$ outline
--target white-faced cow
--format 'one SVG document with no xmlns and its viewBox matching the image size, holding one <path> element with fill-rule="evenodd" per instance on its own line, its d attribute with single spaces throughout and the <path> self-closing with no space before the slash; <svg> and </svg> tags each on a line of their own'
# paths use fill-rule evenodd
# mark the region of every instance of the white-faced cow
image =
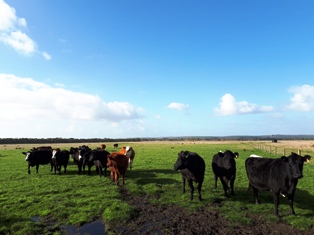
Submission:
<svg viewBox="0 0 314 235">
<path fill-rule="evenodd" d="M 273 195 L 274 201 L 274 213 L 277 217 L 278 215 L 279 195 L 281 194 L 287 197 L 290 208 L 290 213 L 294 215 L 295 213 L 293 205 L 296 188 L 299 179 L 303 178 L 303 164 L 311 158 L 309 155 L 301 156 L 295 153 L 291 153 L 289 157 L 283 156 L 277 159 L 267 158 L 257 158 L 251 157 L 246 160 L 245 164 L 246 170 L 250 185 L 253 190 L 254 198 L 256 204 L 259 204 L 258 191 L 271 191 Z"/>
<path fill-rule="evenodd" d="M 46 165 L 51 163 L 52 159 L 52 151 L 50 150 L 33 150 L 35 151 L 23 152 L 23 153 L 25 156 L 25 160 L 28 161 L 28 174 L 30 174 L 30 167 L 36 166 L 36 173 L 38 173 L 39 165 Z"/>
<path fill-rule="evenodd" d="M 214 180 L 215 182 L 214 187 L 216 190 L 217 186 L 217 182 L 218 178 L 219 178 L 223 186 L 225 195 L 228 199 L 230 197 L 229 196 L 227 192 L 228 190 L 228 184 L 230 181 L 230 186 L 231 194 L 234 195 L 234 183 L 236 176 L 236 165 L 235 158 L 237 158 L 239 154 L 236 152 L 234 153 L 229 150 L 224 151 L 226 152 L 219 152 L 213 156 L 212 163 L 212 169 L 214 173 Z"/>
<path fill-rule="evenodd" d="M 60 175 L 61 173 L 61 168 L 63 165 L 64 169 L 64 173 L 66 173 L 66 169 L 69 161 L 70 152 L 67 150 L 60 150 L 59 148 L 52 150 L 51 172 L 54 167 L 54 173 L 56 174 L 57 169 Z"/>
<path fill-rule="evenodd" d="M 135 153 L 134 149 L 130 146 L 125 146 L 127 147 L 122 147 L 119 152 L 119 153 L 123 154 L 128 157 L 129 167 L 131 171 L 132 169 L 132 167 L 135 156 Z"/>
<path fill-rule="evenodd" d="M 190 200 L 193 200 L 193 196 L 194 190 L 193 181 L 197 183 L 198 183 L 198 200 L 202 200 L 201 192 L 202 184 L 204 179 L 205 169 L 205 163 L 202 157 L 197 154 L 198 153 L 187 151 L 180 151 L 182 152 L 178 153 L 178 157 L 176 162 L 174 166 L 174 170 L 180 170 L 181 174 L 182 174 L 183 186 L 183 193 L 185 193 L 185 188 L 186 180 L 187 180 L 189 185 L 190 191 Z"/>
<path fill-rule="evenodd" d="M 71 147 L 70 150 L 70 154 L 71 154 L 73 159 L 75 163 L 78 167 L 78 172 L 81 173 L 82 169 L 82 167 L 85 174 L 85 169 L 86 161 L 91 151 L 91 150 L 88 146 L 82 145 L 84 146 L 78 146 L 80 147 L 76 148 Z"/>
</svg>

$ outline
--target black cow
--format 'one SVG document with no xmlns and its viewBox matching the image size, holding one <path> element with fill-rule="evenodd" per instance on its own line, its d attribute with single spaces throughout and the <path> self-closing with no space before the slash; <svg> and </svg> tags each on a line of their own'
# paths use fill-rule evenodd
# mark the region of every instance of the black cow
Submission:
<svg viewBox="0 0 314 235">
<path fill-rule="evenodd" d="M 36 150 L 32 151 L 26 152 L 21 152 L 26 156 L 25 160 L 28 161 L 28 174 L 30 174 L 30 167 L 36 166 L 36 173 L 38 173 L 39 165 L 46 165 L 51 163 L 52 159 L 52 151 L 48 150 Z"/>
<path fill-rule="evenodd" d="M 106 178 L 107 170 L 107 161 L 108 157 L 110 154 L 109 152 L 101 149 L 96 149 L 98 150 L 92 150 L 90 154 L 87 162 L 88 168 L 88 174 L 90 174 L 91 167 L 94 165 L 96 166 L 96 170 L 100 177 L 101 177 L 103 168 L 104 170 L 104 174 Z"/>
<path fill-rule="evenodd" d="M 274 213 L 277 217 L 278 215 L 279 195 L 281 194 L 287 197 L 290 206 L 290 210 L 291 214 L 295 215 L 293 204 L 296 187 L 299 179 L 303 178 L 303 164 L 311 158 L 308 154 L 303 157 L 295 153 L 291 153 L 289 157 L 283 156 L 277 159 L 265 158 L 250 158 L 246 159 L 245 165 L 250 187 L 253 189 L 254 199 L 256 204 L 259 204 L 258 193 L 259 190 L 264 191 L 271 191 L 273 195 L 274 201 Z"/>
<path fill-rule="evenodd" d="M 70 149 L 70 153 L 75 163 L 78 167 L 78 172 L 81 173 L 82 169 L 82 167 L 85 174 L 85 170 L 86 160 L 88 157 L 90 153 L 91 149 L 87 146 L 83 145 L 84 146 L 78 146 L 80 147 L 76 148 L 71 147 Z"/>
<path fill-rule="evenodd" d="M 229 196 L 227 192 L 228 190 L 228 183 L 230 180 L 230 186 L 231 194 L 234 195 L 234 183 L 236 176 L 236 165 L 235 158 L 237 158 L 239 154 L 236 152 L 234 153 L 229 150 L 224 151 L 226 152 L 219 152 L 213 156 L 212 163 L 212 169 L 214 173 L 214 178 L 215 182 L 214 187 L 216 190 L 217 186 L 217 182 L 218 178 L 219 178 L 223 186 L 225 195 L 228 199 L 230 197 Z"/>
<path fill-rule="evenodd" d="M 116 143 L 114 144 L 113 145 L 114 148 L 118 148 L 118 143 Z"/>
<path fill-rule="evenodd" d="M 180 151 L 182 152 L 178 153 L 178 158 L 174 166 L 174 170 L 180 170 L 182 175 L 183 185 L 183 193 L 185 193 L 185 184 L 187 179 L 190 189 L 190 200 L 193 200 L 193 196 L 194 190 L 193 181 L 197 183 L 198 183 L 198 199 L 202 201 L 201 193 L 201 189 L 204 178 L 205 170 L 205 163 L 202 157 L 197 154 L 198 153 L 186 151 Z"/>
<path fill-rule="evenodd" d="M 51 170 L 51 172 L 54 167 L 54 173 L 56 174 L 57 169 L 60 175 L 61 173 L 61 168 L 63 165 L 64 169 L 64 173 L 66 173 L 66 169 L 69 161 L 70 152 L 67 150 L 62 150 L 62 151 L 58 148 L 59 149 L 54 149 L 52 152 Z"/>
</svg>

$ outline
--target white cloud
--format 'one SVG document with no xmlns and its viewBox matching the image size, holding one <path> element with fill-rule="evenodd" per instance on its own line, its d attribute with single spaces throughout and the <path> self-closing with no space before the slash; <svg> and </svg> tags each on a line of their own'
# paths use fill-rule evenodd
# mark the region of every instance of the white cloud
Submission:
<svg viewBox="0 0 314 235">
<path fill-rule="evenodd" d="M 171 102 L 173 103 L 171 103 L 166 107 L 170 109 L 175 109 L 183 111 L 188 109 L 189 107 L 189 105 L 181 103 Z"/>
<path fill-rule="evenodd" d="M 51 55 L 46 52 L 42 52 L 43 57 L 47 60 L 51 60 Z"/>
<path fill-rule="evenodd" d="M 27 27 L 27 23 L 25 18 L 20 18 L 16 16 L 16 12 L 14 8 L 9 6 L 4 0 L 0 0 L 0 40 L 5 44 L 10 46 L 15 49 L 18 53 L 26 55 L 31 55 L 37 52 L 37 47 L 36 42 L 25 33 L 22 31 Z M 46 60 L 50 60 L 51 56 L 46 52 L 42 52 L 43 56 Z"/>
<path fill-rule="evenodd" d="M 4 43 L 9 45 L 11 46 L 17 51 L 23 54 L 29 55 L 35 52 L 36 45 L 34 41 L 25 34 L 20 31 L 15 31 L 8 34 L 2 35 L 4 36 L 0 38 Z"/>
<path fill-rule="evenodd" d="M 291 103 L 289 104 L 287 108 L 292 110 L 306 112 L 314 111 L 314 86 L 306 85 L 302 85 L 304 86 L 294 86 L 289 89 L 289 92 L 293 94 L 292 98 L 290 99 Z"/>
<path fill-rule="evenodd" d="M 214 110 L 217 115 L 224 116 L 240 114 L 259 113 L 274 111 L 272 106 L 261 106 L 256 104 L 252 104 L 246 101 L 243 101 L 237 102 L 234 97 L 230 94 L 225 94 L 221 99 L 220 103 L 219 108 L 215 108 Z"/>
<path fill-rule="evenodd" d="M 0 100 L 3 100 L 0 104 L 0 110 L 5 110 L 5 112 L 0 112 L 0 122 L 9 121 L 38 119 L 61 120 L 63 119 L 77 121 L 81 120 L 90 121 L 104 120 L 111 122 L 119 122 L 126 120 L 140 119 L 143 113 L 143 109 L 139 107 L 136 107 L 127 102 L 119 102 L 115 101 L 106 103 L 97 96 L 88 94 L 70 91 L 59 87 L 55 88 L 43 83 L 34 80 L 30 78 L 20 78 L 14 75 L 6 74 L 0 74 Z"/>
</svg>

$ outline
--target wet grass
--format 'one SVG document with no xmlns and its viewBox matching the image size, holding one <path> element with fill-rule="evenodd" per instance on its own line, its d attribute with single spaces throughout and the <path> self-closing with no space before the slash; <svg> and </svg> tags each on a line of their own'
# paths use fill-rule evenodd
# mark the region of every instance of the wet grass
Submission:
<svg viewBox="0 0 314 235">
<path fill-rule="evenodd" d="M 293 226 L 305 230 L 313 228 L 314 204 L 314 167 L 313 162 L 304 165 L 304 178 L 299 181 L 295 197 L 295 210 L 298 216 L 291 216 L 286 198 L 280 198 L 279 213 L 282 217 L 278 218 L 273 215 L 273 199 L 270 192 L 260 192 L 261 205 L 254 205 L 252 193 L 248 191 L 248 182 L 244 167 L 245 159 L 252 153 L 269 157 L 278 157 L 252 148 L 253 145 L 248 142 L 239 142 L 212 144 L 214 143 L 191 143 L 163 142 L 141 143 L 131 143 L 136 153 L 132 172 L 128 170 L 124 187 L 132 194 L 148 197 L 152 203 L 172 205 L 177 204 L 191 211 L 204 207 L 212 206 L 234 224 L 251 224 L 251 217 L 257 217 L 270 223 L 284 221 Z M 99 176 L 93 171 L 91 176 L 79 174 L 76 166 L 72 164 L 68 166 L 67 174 L 55 175 L 50 172 L 50 166 L 40 166 L 38 175 L 33 167 L 31 175 L 27 175 L 27 164 L 22 153 L 25 149 L 3 148 L 0 152 L 0 167 L 1 171 L 0 184 L 0 234 L 61 234 L 63 225 L 73 225 L 78 226 L 101 219 L 105 222 L 106 228 L 110 230 L 110 223 L 116 220 L 126 221 L 137 212 L 123 200 L 118 187 L 107 178 Z M 195 197 L 195 201 L 190 201 L 188 187 L 186 194 L 182 194 L 182 183 L 180 173 L 173 170 L 177 155 L 182 150 L 196 151 L 204 158 L 206 165 L 205 179 L 202 191 L 203 201 L 199 202 Z M 214 183 L 211 162 L 212 156 L 221 149 L 223 151 L 227 149 L 239 152 L 240 156 L 237 160 L 237 177 L 235 183 L 235 196 L 229 199 L 224 198 L 222 186 L 219 181 L 216 191 L 213 187 Z M 68 149 L 72 146 L 77 148 L 76 144 L 62 148 Z M 108 151 L 114 151 L 109 146 Z"/>
</svg>

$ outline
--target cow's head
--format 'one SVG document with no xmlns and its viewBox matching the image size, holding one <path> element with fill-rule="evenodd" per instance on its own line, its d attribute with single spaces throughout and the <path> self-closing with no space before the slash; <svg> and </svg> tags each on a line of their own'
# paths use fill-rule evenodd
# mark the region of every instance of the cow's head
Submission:
<svg viewBox="0 0 314 235">
<path fill-rule="evenodd" d="M 174 166 L 174 170 L 185 169 L 186 167 L 187 162 L 189 155 L 189 151 L 180 151 L 182 152 L 178 153 L 178 157 L 176 162 Z"/>
<path fill-rule="evenodd" d="M 229 150 L 226 150 L 223 155 L 223 164 L 225 169 L 229 169 L 233 167 L 234 165 L 234 161 L 235 163 L 234 158 L 238 157 L 234 154 L 234 153 Z"/>
<path fill-rule="evenodd" d="M 306 155 L 303 157 L 293 152 L 292 152 L 290 156 L 288 157 L 282 156 L 281 159 L 285 162 L 289 164 L 289 168 L 291 173 L 291 177 L 295 179 L 299 179 L 303 178 L 303 166 L 304 162 L 308 161 L 311 157 L 312 156 Z"/>
<path fill-rule="evenodd" d="M 56 156 L 57 152 L 60 152 L 60 148 L 56 148 L 58 149 L 53 149 L 52 152 L 52 159 L 56 159 Z"/>
<path fill-rule="evenodd" d="M 31 152 L 22 152 L 25 156 L 25 160 L 28 161 L 29 157 L 29 154 L 30 156 Z"/>
</svg>

